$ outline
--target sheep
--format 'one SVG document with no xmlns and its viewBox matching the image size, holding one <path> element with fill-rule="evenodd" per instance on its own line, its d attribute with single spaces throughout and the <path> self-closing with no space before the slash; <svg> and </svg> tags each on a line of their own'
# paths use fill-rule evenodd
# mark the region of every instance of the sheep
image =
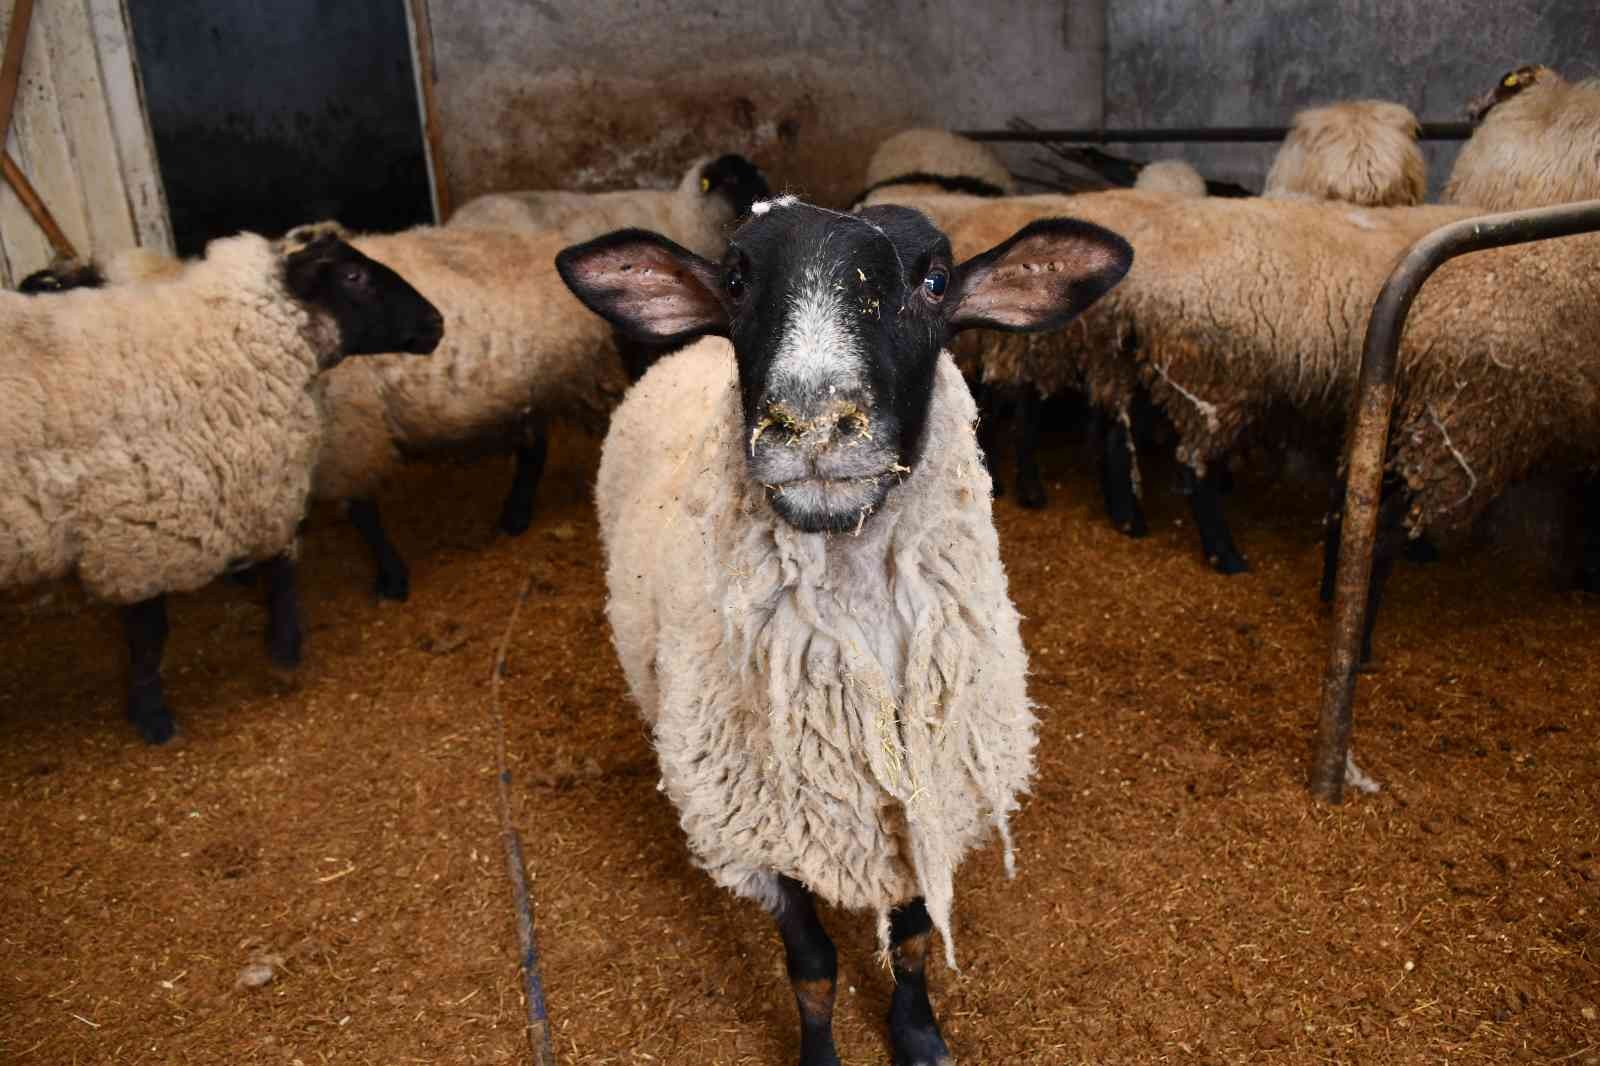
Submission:
<svg viewBox="0 0 1600 1066">
<path fill-rule="evenodd" d="M 1427 190 L 1426 163 L 1417 140 L 1420 127 L 1413 113 L 1401 104 L 1380 100 L 1356 100 L 1298 111 L 1269 171 L 1262 196 L 1270 198 L 1301 197 L 1377 207 L 1422 204 Z"/>
<path fill-rule="evenodd" d="M 941 227 L 948 228 L 965 212 L 993 198 L 1012 195 L 1016 185 L 1002 162 L 984 145 L 948 131 L 936 129 L 911 129 L 895 134 L 880 144 L 868 162 L 864 189 L 852 202 L 852 209 L 878 204 L 896 204 L 920 210 Z"/>
<path fill-rule="evenodd" d="M 1468 111 L 1480 124 L 1460 150 L 1441 198 L 1446 203 L 1477 207 L 1487 211 L 1509 211 L 1600 198 L 1600 88 L 1600 78 L 1571 83 L 1546 66 L 1526 66 L 1502 76 L 1496 87 L 1475 100 Z"/>
<path fill-rule="evenodd" d="M 1166 159 L 1152 162 L 1142 167 L 1135 178 L 1132 188 L 1146 193 L 1184 198 L 1200 198 L 1207 195 L 1206 179 L 1188 163 L 1180 159 Z"/>
<path fill-rule="evenodd" d="M 16 292 L 26 295 L 51 294 L 82 288 L 97 288 L 105 284 L 105 279 L 98 265 L 89 260 L 74 256 L 63 256 L 55 259 L 49 266 L 28 274 L 16 286 Z"/>
<path fill-rule="evenodd" d="M 195 589 L 239 565 L 270 559 L 275 624 L 270 649 L 274 662 L 291 667 L 300 661 L 300 637 L 293 607 L 293 545 L 322 435 L 319 376 L 347 356 L 389 351 L 430 352 L 443 328 L 438 312 L 395 272 L 331 238 L 283 255 L 262 237 L 246 234 L 214 242 L 173 281 L 70 292 L 47 300 L 0 294 L 5 342 L 0 348 L 0 589 L 75 575 L 90 596 L 121 606 L 132 663 L 127 715 L 147 743 L 163 743 L 176 731 L 162 692 L 160 665 L 167 630 L 165 596 Z"/>
<path fill-rule="evenodd" d="M 1364 190 L 1388 189 L 1399 203 L 1410 203 L 1425 185 L 1425 170 L 1414 144 L 1415 122 L 1403 107 L 1367 101 L 1302 111 L 1275 165 L 1274 193 L 1284 197 L 1296 186 L 1301 200 L 1313 189 L 1365 196 Z M 1147 529 L 1132 486 L 1137 486 L 1127 415 L 1140 383 L 1135 363 L 1116 355 L 1129 336 L 1109 336 L 1095 343 L 1111 344 L 1105 351 L 1085 351 L 1069 337 L 1004 338 L 995 343 L 996 354 L 986 357 L 986 378 L 997 381 L 1033 381 L 1044 396 L 1081 374 L 1092 401 L 1115 415 L 1102 472 L 1108 509 L 1117 528 L 1137 537 Z M 1194 418 L 1188 417 L 1189 435 L 1180 445 L 1181 480 L 1192 509 L 1206 559 L 1215 570 L 1228 575 L 1249 569 L 1223 518 L 1218 488 L 1225 471 L 1210 439 L 1195 437 Z M 1090 212 L 1084 217 L 1120 228 L 1139 248 L 1165 241 L 1165 232 L 1148 224 L 1149 211 L 1092 193 L 1074 198 L 1074 202 L 1105 205 L 1106 215 Z M 1239 218 L 1248 229 L 1254 207 L 1238 210 L 1209 198 L 1168 214 L 1173 218 Z M 982 243 L 989 232 L 1019 225 L 1025 216 L 1004 208 L 985 208 L 994 218 L 970 217 L 971 242 Z M 1422 215 L 1395 230 L 1394 216 L 1374 215 L 1392 220 L 1378 227 L 1402 241 L 1393 254 L 1426 231 L 1427 219 L 1450 221 L 1459 215 Z M 1250 237 L 1217 232 L 1215 246 L 1203 250 L 1220 264 L 1236 261 L 1240 253 L 1229 246 Z M 1141 268 L 1118 294 L 1118 303 L 1137 301 L 1151 275 Z M 1180 394 L 1164 386 L 1157 391 L 1191 417 L 1195 408 Z M 1264 411 L 1257 396 L 1248 415 L 1238 411 L 1238 418 L 1252 420 Z M 1203 303 L 1171 307 L 1173 315 L 1193 314 Z M 1303 367 L 1304 355 L 1286 352 L 1286 367 Z M 1305 309 L 1282 309 L 1280 327 L 1289 330 L 1291 316 Z M 965 222 L 951 233 L 959 246 L 967 239 Z M 1274 299 L 1249 292 L 1239 297 L 1256 304 Z M 1283 261 L 1283 269 L 1297 269 L 1293 255 Z M 1231 441 L 1243 428 L 1242 422 L 1226 434 Z M 1190 273 L 1173 262 L 1173 276 Z M 1348 239 L 1372 242 L 1354 230 Z M 1176 418 L 1170 405 L 1158 402 L 1168 415 Z M 1085 320 L 1084 327 L 1103 315 L 1104 310 Z M 1332 298 L 1342 306 L 1348 291 Z M 1039 205 L 1040 214 L 1061 209 Z M 1259 387 L 1253 380 L 1244 384 L 1246 391 Z M 1378 288 L 1362 275 L 1374 295 Z"/>
<path fill-rule="evenodd" d="M 719 885 L 763 903 L 778 920 L 801 1019 L 801 1066 L 837 1064 L 831 1029 L 836 953 L 814 910 L 813 892 L 844 907 L 872 910 L 895 979 L 888 1022 L 896 1063 L 928 1065 L 949 1061 L 927 994 L 924 960 L 935 927 L 951 963 L 952 872 L 965 851 L 996 829 L 1012 866 L 1007 819 L 1032 773 L 1036 725 L 1024 687 L 1026 661 L 998 550 L 970 395 L 943 344 L 953 332 L 975 326 L 1024 330 L 1056 327 L 1117 282 L 1129 265 L 1128 245 L 1104 229 L 1064 219 L 1036 223 L 984 254 L 955 265 L 947 238 L 917 211 L 886 205 L 842 215 L 788 198 L 757 204 L 719 267 L 652 233 L 625 230 L 561 252 L 559 272 L 582 301 L 621 329 L 662 341 L 717 336 L 654 366 L 618 408 L 604 446 L 595 494 L 607 560 L 608 618 L 630 690 L 653 732 L 663 789 L 676 806 L 694 858 Z"/>
<path fill-rule="evenodd" d="M 1016 496 L 1020 504 L 1031 509 L 1045 506 L 1048 500 L 1035 455 L 1042 400 L 1068 387 L 1083 388 L 1093 409 L 1111 413 L 1111 425 L 1102 442 L 1102 481 L 1111 520 L 1117 528 L 1134 537 L 1145 534 L 1144 518 L 1137 505 L 1137 470 L 1132 461 L 1131 405 L 1138 388 L 1136 376 L 1126 362 L 1113 353 L 1086 351 L 1072 331 L 1039 335 L 969 334 L 957 341 L 957 357 L 981 365 L 984 388 L 1013 397 L 1017 407 Z M 950 235 L 958 254 L 972 254 L 1034 219 L 1063 213 L 1116 228 L 1127 238 L 1151 215 L 1164 213 L 1178 201 L 1171 195 L 1135 190 L 1110 190 L 1069 196 L 1051 195 L 1006 198 L 974 209 L 951 227 Z"/>
<path fill-rule="evenodd" d="M 965 179 L 974 189 L 993 190 L 979 195 L 1012 195 L 1015 191 L 1014 181 L 1005 166 L 992 151 L 979 143 L 943 129 L 914 128 L 901 131 L 882 142 L 869 159 L 865 179 L 867 192 L 895 184 L 925 184 L 911 179 L 925 175 L 936 191 L 950 191 L 942 184 L 949 179 Z"/>
<path fill-rule="evenodd" d="M 183 262 L 157 250 L 140 247 L 132 247 L 112 254 L 102 263 L 77 257 L 67 257 L 59 259 L 46 268 L 31 273 L 18 284 L 17 291 L 26 294 L 53 293 L 82 288 L 96 288 L 108 285 L 119 285 L 145 280 L 159 280 L 177 276 L 182 270 Z"/>
<path fill-rule="evenodd" d="M 634 190 L 594 193 L 549 190 L 487 194 L 463 204 L 451 217 L 448 226 L 491 230 L 556 232 L 574 241 L 587 239 L 615 229 L 632 226 L 654 227 L 701 255 L 720 257 L 730 227 L 747 214 L 752 203 L 771 194 L 763 175 L 754 164 L 741 155 L 727 154 L 715 159 L 707 157 L 694 161 L 673 191 Z"/>
<path fill-rule="evenodd" d="M 400 233 L 350 236 L 352 247 L 408 276 L 439 306 L 449 327 L 432 359 L 380 358 L 351 362 L 328 375 L 326 445 L 314 471 L 313 496 L 342 503 L 377 563 L 376 593 L 381 599 L 406 600 L 409 594 L 409 568 L 382 529 L 376 494 L 407 460 L 447 451 L 512 452 L 517 467 L 497 525 L 510 536 L 524 532 L 532 521 L 535 491 L 545 459 L 545 424 L 561 417 L 598 433 L 629 382 L 607 328 L 572 298 L 554 273 L 554 255 L 571 240 L 560 235 L 424 226 Z M 293 229 L 286 239 L 299 240 L 319 226 Z"/>
</svg>

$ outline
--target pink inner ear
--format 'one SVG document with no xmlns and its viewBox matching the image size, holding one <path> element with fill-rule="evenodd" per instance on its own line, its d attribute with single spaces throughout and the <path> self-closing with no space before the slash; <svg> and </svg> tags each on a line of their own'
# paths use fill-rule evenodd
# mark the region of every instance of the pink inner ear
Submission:
<svg viewBox="0 0 1600 1066">
<path fill-rule="evenodd" d="M 961 302 L 961 315 L 982 318 L 1003 326 L 1018 328 L 1036 327 L 1046 320 L 1075 314 L 1084 309 L 1087 291 L 1099 292 L 1095 280 L 1122 268 L 1114 251 L 1100 242 L 1055 234 L 1043 234 L 1020 240 L 991 267 L 988 276 Z M 1080 284 L 1085 291 L 1073 291 Z"/>
<path fill-rule="evenodd" d="M 580 270 L 580 279 L 595 292 L 602 293 L 619 317 L 652 333 L 665 336 L 705 327 L 708 319 L 720 315 L 720 305 L 693 271 L 664 247 L 645 242 L 608 249 L 595 254 Z"/>
</svg>

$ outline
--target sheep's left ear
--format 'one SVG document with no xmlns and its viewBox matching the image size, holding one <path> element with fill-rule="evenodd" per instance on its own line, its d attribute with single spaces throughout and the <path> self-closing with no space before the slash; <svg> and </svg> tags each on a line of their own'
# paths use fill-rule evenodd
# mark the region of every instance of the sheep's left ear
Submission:
<svg viewBox="0 0 1600 1066">
<path fill-rule="evenodd" d="M 555 264 L 564 283 L 585 306 L 611 323 L 625 335 L 637 341 L 678 344 L 705 334 L 727 335 L 729 321 L 719 296 L 720 268 L 658 234 L 646 230 L 632 229 L 618 231 L 560 251 Z"/>
<path fill-rule="evenodd" d="M 950 295 L 945 302 L 947 322 L 952 333 L 974 327 L 1016 332 L 1046 331 L 1062 327 L 1121 281 L 1133 263 L 1133 249 L 1122 237 L 1100 226 L 1074 219 L 1058 218 L 1035 221 L 998 246 L 957 266 Z"/>
</svg>

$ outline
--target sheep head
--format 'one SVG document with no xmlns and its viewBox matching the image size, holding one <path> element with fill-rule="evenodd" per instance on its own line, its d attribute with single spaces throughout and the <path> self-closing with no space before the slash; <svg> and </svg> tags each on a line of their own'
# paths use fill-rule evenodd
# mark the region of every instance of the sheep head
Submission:
<svg viewBox="0 0 1600 1066">
<path fill-rule="evenodd" d="M 921 454 L 938 355 L 955 332 L 974 327 L 1026 332 L 1060 328 L 1120 280 L 1131 265 L 1132 249 L 1120 237 L 1095 225 L 1063 218 L 1036 221 L 988 252 L 956 265 L 948 239 L 923 214 L 904 207 L 877 206 L 851 216 L 784 198 L 755 205 L 752 218 L 736 232 L 721 264 L 710 263 L 654 233 L 626 229 L 565 250 L 556 259 L 562 278 L 581 301 L 626 334 L 653 343 L 680 343 L 707 333 L 731 338 L 737 361 L 750 478 L 767 487 L 768 500 L 781 518 L 804 533 L 858 530 L 896 484 L 912 474 Z"/>
</svg>

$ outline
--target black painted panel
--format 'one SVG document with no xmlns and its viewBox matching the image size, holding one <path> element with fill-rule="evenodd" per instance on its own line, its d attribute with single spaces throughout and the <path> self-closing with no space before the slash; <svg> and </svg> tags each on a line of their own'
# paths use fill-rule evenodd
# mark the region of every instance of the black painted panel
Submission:
<svg viewBox="0 0 1600 1066">
<path fill-rule="evenodd" d="M 403 0 L 129 0 L 129 8 L 158 157 L 180 254 L 197 254 L 208 239 L 246 229 L 273 236 L 298 223 L 332 217 L 358 230 L 394 230 L 432 219 Z"/>
</svg>

